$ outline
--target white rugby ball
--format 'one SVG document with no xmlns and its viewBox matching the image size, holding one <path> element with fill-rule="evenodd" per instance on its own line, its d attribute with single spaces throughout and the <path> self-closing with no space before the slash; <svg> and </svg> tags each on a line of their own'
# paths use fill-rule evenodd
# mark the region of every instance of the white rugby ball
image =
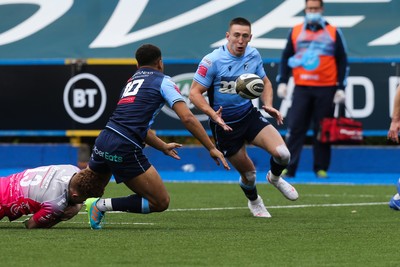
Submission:
<svg viewBox="0 0 400 267">
<path fill-rule="evenodd" d="M 257 75 L 256 74 L 246 73 L 248 74 L 243 74 L 239 76 L 236 80 L 236 87 L 235 85 L 236 93 L 238 94 L 242 97 L 248 99 L 254 99 L 259 97 L 262 93 L 264 88 L 264 84 L 262 79 Z"/>
</svg>

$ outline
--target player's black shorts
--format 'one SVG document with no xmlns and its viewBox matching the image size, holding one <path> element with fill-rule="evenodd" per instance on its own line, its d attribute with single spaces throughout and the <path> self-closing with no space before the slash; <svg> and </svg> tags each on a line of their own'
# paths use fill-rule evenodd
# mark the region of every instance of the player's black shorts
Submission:
<svg viewBox="0 0 400 267">
<path fill-rule="evenodd" d="M 104 129 L 97 138 L 92 152 L 91 158 L 89 162 L 89 166 L 93 171 L 101 173 L 112 172 L 117 183 L 123 182 L 133 178 L 145 172 L 151 165 L 145 155 L 144 156 L 139 140 L 136 144 L 109 129 Z"/>
<path fill-rule="evenodd" d="M 224 131 L 222 127 L 210 120 L 209 124 L 218 149 L 227 157 L 231 156 L 238 152 L 245 142 L 250 143 L 257 135 L 263 128 L 270 124 L 266 118 L 254 107 L 248 114 L 239 121 L 231 123 L 226 122 L 234 131 Z"/>
</svg>

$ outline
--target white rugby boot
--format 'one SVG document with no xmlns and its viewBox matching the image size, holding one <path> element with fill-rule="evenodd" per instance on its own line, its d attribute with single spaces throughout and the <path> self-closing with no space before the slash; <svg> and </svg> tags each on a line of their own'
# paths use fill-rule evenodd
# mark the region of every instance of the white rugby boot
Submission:
<svg viewBox="0 0 400 267">
<path fill-rule="evenodd" d="M 282 177 L 278 177 L 278 179 L 272 179 L 272 174 L 270 170 L 267 175 L 267 179 L 269 183 L 270 183 L 274 186 L 288 199 L 292 201 L 293 201 L 297 200 L 299 196 L 298 193 L 294 187 L 283 179 Z"/>
<path fill-rule="evenodd" d="M 262 199 L 258 194 L 258 198 L 256 200 L 252 201 L 249 200 L 248 202 L 248 206 L 250 210 L 254 217 L 270 218 L 271 216 L 270 214 L 265 207 Z"/>
</svg>

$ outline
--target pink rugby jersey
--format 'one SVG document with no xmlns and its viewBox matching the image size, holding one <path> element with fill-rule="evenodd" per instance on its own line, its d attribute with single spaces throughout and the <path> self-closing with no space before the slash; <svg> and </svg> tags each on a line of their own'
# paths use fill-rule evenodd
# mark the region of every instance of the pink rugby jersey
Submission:
<svg viewBox="0 0 400 267">
<path fill-rule="evenodd" d="M 59 219 L 68 204 L 68 188 L 71 177 L 80 170 L 78 167 L 71 165 L 50 165 L 26 170 L 22 172 L 5 177 L 0 179 L 0 203 L 5 213 L 4 215 L 9 217 L 10 221 L 17 219 L 23 215 L 32 214 L 35 222 L 43 227 L 54 225 L 55 220 Z"/>
</svg>

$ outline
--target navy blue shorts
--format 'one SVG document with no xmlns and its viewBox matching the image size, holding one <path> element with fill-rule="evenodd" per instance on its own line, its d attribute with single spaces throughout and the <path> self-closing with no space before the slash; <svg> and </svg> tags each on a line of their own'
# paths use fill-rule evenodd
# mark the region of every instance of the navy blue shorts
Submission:
<svg viewBox="0 0 400 267">
<path fill-rule="evenodd" d="M 210 120 L 209 124 L 218 149 L 227 157 L 231 156 L 238 152 L 245 142 L 250 143 L 257 135 L 262 129 L 270 124 L 266 118 L 264 118 L 260 111 L 255 108 L 253 108 L 246 116 L 239 121 L 231 123 L 226 122 L 234 131 L 224 131 L 222 127 Z"/>
<path fill-rule="evenodd" d="M 103 173 L 112 172 L 117 183 L 120 183 L 131 179 L 145 172 L 151 165 L 144 154 L 139 141 L 135 144 L 111 130 L 105 129 L 100 133 L 95 142 L 89 164 L 90 169 L 96 172 Z"/>
</svg>

